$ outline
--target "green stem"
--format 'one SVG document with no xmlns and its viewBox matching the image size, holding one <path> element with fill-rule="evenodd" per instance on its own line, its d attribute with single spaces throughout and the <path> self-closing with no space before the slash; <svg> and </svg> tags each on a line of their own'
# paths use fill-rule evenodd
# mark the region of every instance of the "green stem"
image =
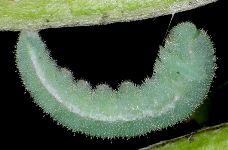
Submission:
<svg viewBox="0 0 228 150">
<path fill-rule="evenodd" d="M 53 28 L 65 26 L 82 26 L 87 25 L 106 24 L 116 22 L 121 22 L 126 21 L 137 20 L 155 17 L 168 14 L 173 14 L 182 11 L 191 9 L 217 1 L 218 0 L 0 0 L 0 30 L 11 30 L 18 31 L 26 29 L 27 30 L 38 30 L 48 28 Z"/>
<path fill-rule="evenodd" d="M 198 131 L 194 133 L 190 134 L 180 137 L 170 140 L 161 142 L 142 149 L 140 150 L 178 150 L 219 150 L 226 149 L 228 146 L 228 123 L 224 123 L 216 126 L 206 128 Z"/>
</svg>

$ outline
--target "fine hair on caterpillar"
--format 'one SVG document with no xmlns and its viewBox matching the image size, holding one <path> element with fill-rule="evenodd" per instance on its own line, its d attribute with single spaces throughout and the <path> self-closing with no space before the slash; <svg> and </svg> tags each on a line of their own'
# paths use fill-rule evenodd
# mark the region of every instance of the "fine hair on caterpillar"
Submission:
<svg viewBox="0 0 228 150">
<path fill-rule="evenodd" d="M 54 60 L 51 57 L 44 43 L 36 31 L 21 31 L 16 50 L 16 60 L 21 78 L 26 88 L 39 106 L 55 120 L 59 123 L 75 132 L 80 132 L 88 135 L 105 138 L 126 137 L 132 137 L 141 135 L 170 126 L 182 121 L 191 115 L 194 110 L 201 104 L 209 91 L 210 85 L 214 76 L 216 66 L 215 61 L 214 48 L 209 36 L 202 30 L 197 29 L 194 24 L 187 22 L 176 25 L 170 32 L 164 46 L 160 48 L 158 57 L 155 63 L 153 77 L 147 80 L 139 87 L 130 82 L 123 82 L 118 89 L 118 91 L 114 91 L 108 86 L 104 84 L 98 86 L 92 91 L 90 85 L 84 80 L 75 81 L 71 72 L 67 69 L 58 67 Z"/>
</svg>

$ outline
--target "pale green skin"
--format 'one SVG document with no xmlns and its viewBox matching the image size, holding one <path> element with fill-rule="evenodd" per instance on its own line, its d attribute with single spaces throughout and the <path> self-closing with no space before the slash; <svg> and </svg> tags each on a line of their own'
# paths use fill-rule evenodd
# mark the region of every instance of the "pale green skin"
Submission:
<svg viewBox="0 0 228 150">
<path fill-rule="evenodd" d="M 225 123 L 217 126 L 207 128 L 199 131 L 190 135 L 188 135 L 174 139 L 167 141 L 161 142 L 151 146 L 139 150 L 226 150 L 228 147 L 228 123 Z"/>
<path fill-rule="evenodd" d="M 53 28 L 65 26 L 77 26 L 92 25 L 105 24 L 117 22 L 146 19 L 147 18 L 151 18 L 168 14 L 174 14 L 178 12 L 195 8 L 210 3 L 217 1 L 215 0 L 0 0 L 0 30 L 11 30 L 18 31 L 26 29 L 29 30 L 38 30 L 48 28 Z"/>
<path fill-rule="evenodd" d="M 154 66 L 154 73 L 152 79 L 146 79 L 145 83 L 138 88 L 131 83 L 126 81 L 122 83 L 118 91 L 114 91 L 106 85 L 99 85 L 96 90 L 91 90 L 91 86 L 84 81 L 75 81 L 70 71 L 59 67 L 51 58 L 44 44 L 39 37 L 37 32 L 22 31 L 17 45 L 16 58 L 17 65 L 23 82 L 26 88 L 31 94 L 35 101 L 43 110 L 49 114 L 59 123 L 76 132 L 81 132 L 93 136 L 105 138 L 126 137 L 138 136 L 173 125 L 187 118 L 203 101 L 209 90 L 215 71 L 215 59 L 213 45 L 208 35 L 202 30 L 197 30 L 193 24 L 189 23 L 182 23 L 172 29 L 166 42 L 165 47 L 160 48 L 159 56 Z"/>
</svg>

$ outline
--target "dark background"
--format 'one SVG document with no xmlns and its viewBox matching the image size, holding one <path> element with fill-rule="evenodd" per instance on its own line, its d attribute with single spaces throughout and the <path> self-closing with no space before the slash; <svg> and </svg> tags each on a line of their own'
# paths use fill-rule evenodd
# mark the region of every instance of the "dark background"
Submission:
<svg viewBox="0 0 228 150">
<path fill-rule="evenodd" d="M 160 141 L 173 138 L 188 133 L 190 133 L 200 128 L 217 124 L 228 121 L 228 111 L 226 103 L 228 99 L 228 57 L 227 53 L 228 49 L 227 27 L 227 5 L 224 0 L 219 0 L 219 2 L 196 9 L 180 13 L 174 15 L 170 28 L 182 21 L 190 21 L 196 24 L 198 28 L 202 28 L 207 30 L 213 41 L 216 49 L 217 63 L 218 67 L 214 81 L 209 96 L 209 102 L 208 113 L 205 120 L 201 123 L 197 122 L 194 118 L 185 122 L 161 131 L 151 133 L 146 136 L 138 137 L 127 140 L 126 139 L 106 140 L 91 138 L 81 134 L 75 134 L 55 123 L 49 116 L 44 114 L 40 108 L 34 104 L 29 94 L 22 85 L 15 65 L 14 53 L 15 47 L 19 32 L 0 32 L 1 66 L 1 91 L 0 106 L 2 112 L 0 122 L 3 127 L 0 135 L 2 139 L 1 143 L 10 142 L 8 146 L 28 146 L 32 144 L 32 148 L 39 146 L 45 148 L 45 144 L 53 147 L 65 147 L 72 146 L 76 149 L 82 149 L 78 147 L 83 144 L 83 149 L 87 148 L 100 149 L 104 148 L 109 149 L 113 148 L 120 149 L 138 149 Z M 130 80 L 135 83 L 140 84 L 146 76 L 152 76 L 153 70 L 153 66 L 159 47 L 163 42 L 171 17 L 171 15 L 156 18 L 126 23 L 118 23 L 102 26 L 82 27 L 50 29 L 40 31 L 42 38 L 46 41 L 47 47 L 50 49 L 52 57 L 57 60 L 58 65 L 68 68 L 73 71 L 75 78 L 86 79 L 94 86 L 100 83 L 109 83 L 113 88 L 117 88 L 118 84 L 123 80 Z"/>
</svg>

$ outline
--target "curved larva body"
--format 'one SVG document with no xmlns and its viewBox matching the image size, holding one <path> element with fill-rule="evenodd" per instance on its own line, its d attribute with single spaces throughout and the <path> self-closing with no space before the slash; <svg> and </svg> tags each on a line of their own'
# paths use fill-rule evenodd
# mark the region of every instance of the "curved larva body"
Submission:
<svg viewBox="0 0 228 150">
<path fill-rule="evenodd" d="M 114 91 L 106 85 L 99 85 L 96 90 L 91 90 L 90 86 L 84 81 L 74 81 L 70 72 L 65 69 L 59 68 L 51 58 L 44 44 L 36 32 L 23 31 L 20 35 L 17 47 L 16 58 L 21 77 L 26 88 L 31 94 L 35 101 L 44 111 L 48 113 L 58 122 L 74 131 L 78 131 L 89 135 L 106 138 L 121 137 L 128 137 L 146 134 L 151 131 L 157 130 L 177 123 L 188 117 L 203 100 L 208 92 L 212 80 L 214 75 L 215 66 L 215 62 L 214 50 L 211 41 L 204 31 L 195 29 L 197 28 L 191 23 L 184 23 L 177 26 L 170 32 L 169 39 L 167 39 L 165 47 L 160 49 L 159 57 L 156 61 L 154 68 L 154 74 L 152 79 L 147 79 L 141 87 L 135 87 L 131 82 L 123 82 L 118 91 Z"/>
<path fill-rule="evenodd" d="M 78 26 L 87 25 L 106 24 L 114 22 L 118 22 L 134 20 L 138 20 L 147 18 L 151 18 L 168 14 L 173 14 L 178 12 L 188 10 L 211 3 L 218 0 L 0 0 L 0 30 L 16 30 L 18 31 L 27 29 L 32 30 L 30 29 L 37 30 L 47 28 L 53 28 L 63 26 Z"/>
</svg>

